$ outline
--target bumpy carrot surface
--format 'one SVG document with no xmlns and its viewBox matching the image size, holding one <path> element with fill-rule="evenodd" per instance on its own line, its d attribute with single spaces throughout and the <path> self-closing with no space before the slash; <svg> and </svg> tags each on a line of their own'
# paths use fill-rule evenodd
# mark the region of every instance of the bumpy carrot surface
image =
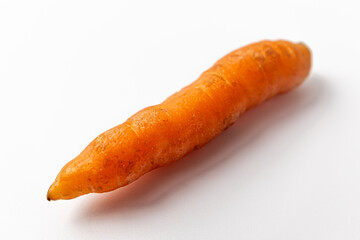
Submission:
<svg viewBox="0 0 360 240">
<path fill-rule="evenodd" d="M 48 200 L 71 199 L 87 193 L 95 193 L 107 192 L 129 184 L 148 172 L 172 162 L 180 159 L 190 152 L 201 147 L 230 126 L 247 110 L 276 95 L 290 90 L 302 83 L 309 73 L 311 64 L 311 56 L 310 51 L 304 44 L 296 44 L 286 41 L 262 41 L 244 47 L 234 51 L 219 60 L 215 65 L 205 72 L 194 82 L 168 98 L 161 104 L 145 108 L 132 116 L 125 122 L 101 134 L 90 143 L 78 156 L 63 167 L 48 191 L 47 196 Z"/>
</svg>

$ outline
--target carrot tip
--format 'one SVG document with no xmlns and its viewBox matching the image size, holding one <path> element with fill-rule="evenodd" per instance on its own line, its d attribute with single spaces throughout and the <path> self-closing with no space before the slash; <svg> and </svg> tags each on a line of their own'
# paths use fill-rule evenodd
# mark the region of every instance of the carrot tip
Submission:
<svg viewBox="0 0 360 240">
<path fill-rule="evenodd" d="M 51 195 L 50 192 L 51 187 L 50 187 L 47 193 L 46 197 L 48 201 L 49 201 L 53 200 L 54 199 L 49 196 Z"/>
<path fill-rule="evenodd" d="M 49 195 L 49 194 L 48 192 L 46 197 L 48 201 L 51 201 L 51 199 Z"/>
</svg>

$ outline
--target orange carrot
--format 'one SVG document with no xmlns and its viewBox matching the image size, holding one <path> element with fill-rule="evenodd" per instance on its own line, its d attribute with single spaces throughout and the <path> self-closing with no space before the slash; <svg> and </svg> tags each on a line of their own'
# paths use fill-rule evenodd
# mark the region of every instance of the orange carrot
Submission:
<svg viewBox="0 0 360 240">
<path fill-rule="evenodd" d="M 47 196 L 48 200 L 71 199 L 87 193 L 95 193 L 108 192 L 131 183 L 146 173 L 183 157 L 192 151 L 201 147 L 230 126 L 247 110 L 276 95 L 290 90 L 302 83 L 309 73 L 311 62 L 311 52 L 305 45 L 282 41 L 263 41 L 249 45 L 234 51 L 219 60 L 215 65 L 205 72 L 194 82 L 168 98 L 161 104 L 145 108 L 132 116 L 125 122 L 101 134 L 90 143 L 78 156 L 63 167 L 48 191 Z"/>
</svg>

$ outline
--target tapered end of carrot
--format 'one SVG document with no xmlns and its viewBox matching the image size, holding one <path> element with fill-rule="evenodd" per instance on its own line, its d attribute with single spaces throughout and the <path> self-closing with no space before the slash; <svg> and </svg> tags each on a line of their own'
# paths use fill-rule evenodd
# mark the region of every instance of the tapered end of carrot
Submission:
<svg viewBox="0 0 360 240">
<path fill-rule="evenodd" d="M 71 187 L 65 182 L 61 181 L 58 179 L 56 179 L 52 185 L 50 187 L 47 193 L 47 200 L 49 201 L 53 201 L 63 199 L 72 199 L 86 193 L 81 193 L 76 191 Z"/>
<path fill-rule="evenodd" d="M 73 178 L 74 182 L 71 181 L 72 179 L 70 181 L 66 179 L 62 179 L 62 178 L 58 176 L 48 190 L 47 195 L 47 200 L 49 201 L 53 201 L 63 199 L 72 199 L 84 194 L 89 193 L 87 192 L 78 191 L 77 186 L 79 185 L 76 181 L 75 182 L 76 178 Z M 63 169 L 60 173 L 61 176 L 64 170 Z"/>
<path fill-rule="evenodd" d="M 82 153 L 63 167 L 54 181 L 48 190 L 47 195 L 47 200 L 51 201 L 60 200 L 66 200 L 75 198 L 79 196 L 93 192 L 102 192 L 103 189 L 97 187 L 98 184 L 102 184 L 101 178 L 97 177 L 99 169 L 102 170 L 90 156 Z"/>
<path fill-rule="evenodd" d="M 65 165 L 49 188 L 47 194 L 47 200 L 49 201 L 53 201 L 63 199 L 71 199 L 79 196 L 86 193 L 85 191 L 83 192 L 78 189 L 81 184 L 79 183 L 78 179 L 81 172 L 76 168 L 74 168 L 73 163 L 75 162 L 71 161 L 66 165 Z M 86 187 L 85 190 L 87 189 Z"/>
<path fill-rule="evenodd" d="M 60 199 L 58 192 L 57 194 L 58 190 L 56 188 L 56 180 L 50 187 L 48 190 L 47 195 L 47 199 L 48 201 L 52 201 Z"/>
</svg>

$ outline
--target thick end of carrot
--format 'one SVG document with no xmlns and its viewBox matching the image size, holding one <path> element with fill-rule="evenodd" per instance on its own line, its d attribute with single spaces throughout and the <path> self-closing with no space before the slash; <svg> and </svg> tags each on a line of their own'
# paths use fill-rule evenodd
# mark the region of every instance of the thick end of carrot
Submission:
<svg viewBox="0 0 360 240">
<path fill-rule="evenodd" d="M 306 77 L 310 72 L 312 64 L 312 54 L 311 50 L 305 43 L 301 42 L 300 41 L 297 45 L 298 49 L 301 51 L 303 59 L 304 64 L 306 65 L 305 68 L 304 68 L 307 74 L 306 73 Z"/>
</svg>

